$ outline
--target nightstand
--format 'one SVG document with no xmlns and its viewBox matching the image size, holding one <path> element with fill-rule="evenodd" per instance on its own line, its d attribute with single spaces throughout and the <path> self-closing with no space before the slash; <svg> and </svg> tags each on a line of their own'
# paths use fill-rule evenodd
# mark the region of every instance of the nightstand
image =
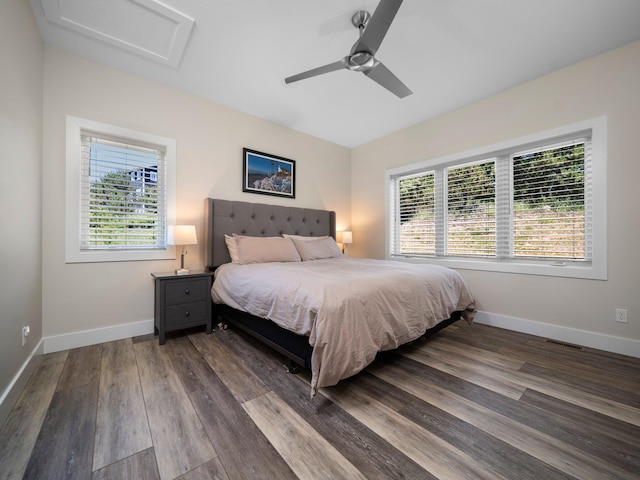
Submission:
<svg viewBox="0 0 640 480">
<path fill-rule="evenodd" d="M 174 273 L 151 273 L 155 281 L 155 295 L 154 326 L 155 333 L 159 335 L 159 344 L 165 344 L 165 332 L 202 325 L 206 325 L 207 334 L 212 333 L 212 305 L 211 290 L 214 272 L 205 271 L 193 271 L 189 274 L 179 276 Z"/>
</svg>

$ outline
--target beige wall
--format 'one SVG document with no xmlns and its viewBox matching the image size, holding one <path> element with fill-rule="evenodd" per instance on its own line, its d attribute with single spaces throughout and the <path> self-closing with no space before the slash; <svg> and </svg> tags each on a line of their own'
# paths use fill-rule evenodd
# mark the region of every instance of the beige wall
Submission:
<svg viewBox="0 0 640 480">
<path fill-rule="evenodd" d="M 41 296 L 41 236 L 42 202 L 41 188 L 42 172 L 41 162 L 42 142 L 42 94 L 43 44 L 30 8 L 27 1 L 1 1 L 0 6 L 0 130 L 0 159 L 2 170 L 0 177 L 0 394 L 1 395 L 42 338 Z M 25 346 L 21 342 L 21 330 L 24 325 L 31 326 L 31 333 Z M 3 418 L 4 403 L 0 408 L 0 425 Z"/>
<path fill-rule="evenodd" d="M 153 319 L 153 285 L 150 272 L 174 270 L 180 261 L 165 261 L 65 264 L 65 116 L 71 115 L 173 138 L 177 140 L 177 222 L 196 224 L 200 244 L 197 249 L 190 249 L 185 261 L 187 268 L 202 268 L 204 260 L 203 231 L 204 199 L 210 197 L 336 210 L 338 226 L 348 227 L 350 219 L 350 150 L 163 86 L 81 58 L 52 47 L 46 47 L 44 82 L 44 153 L 43 292 L 45 337 Z M 296 200 L 242 193 L 242 147 L 250 148 L 296 160 Z"/>
<path fill-rule="evenodd" d="M 475 148 L 603 115 L 608 117 L 608 281 L 597 281 L 485 272 L 466 270 L 462 272 L 477 298 L 479 309 L 485 312 L 632 339 L 640 340 L 640 218 L 635 210 L 640 166 L 637 143 L 640 132 L 640 42 L 636 42 L 491 97 L 353 149 L 352 154 L 352 219 L 354 255 L 384 258 L 385 220 L 384 170 Z M 615 323 L 614 307 L 628 308 L 629 324 Z"/>
</svg>

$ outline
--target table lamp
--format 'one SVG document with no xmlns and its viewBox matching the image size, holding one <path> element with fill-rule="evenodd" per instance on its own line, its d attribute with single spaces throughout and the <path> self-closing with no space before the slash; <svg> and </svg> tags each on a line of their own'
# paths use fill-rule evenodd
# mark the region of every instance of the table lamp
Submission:
<svg viewBox="0 0 640 480">
<path fill-rule="evenodd" d="M 168 230 L 167 243 L 170 245 L 182 246 L 180 268 L 175 270 L 176 275 L 182 275 L 189 274 L 189 270 L 184 268 L 184 257 L 187 252 L 185 247 L 188 245 L 197 245 L 197 238 L 195 225 L 169 225 Z"/>
<path fill-rule="evenodd" d="M 343 245 L 342 251 L 344 255 L 345 247 L 348 244 L 352 244 L 352 232 L 350 231 L 343 231 L 342 233 L 342 237 L 341 242 Z"/>
</svg>

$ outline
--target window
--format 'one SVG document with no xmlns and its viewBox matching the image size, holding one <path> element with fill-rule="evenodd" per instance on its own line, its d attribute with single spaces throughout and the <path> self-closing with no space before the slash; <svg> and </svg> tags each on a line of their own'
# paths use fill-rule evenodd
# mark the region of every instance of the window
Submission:
<svg viewBox="0 0 640 480">
<path fill-rule="evenodd" d="M 606 119 L 601 118 L 445 158 L 386 171 L 388 198 L 387 207 L 388 230 L 387 257 L 416 261 L 423 260 L 453 267 L 522 273 L 606 279 Z"/>
<path fill-rule="evenodd" d="M 166 246 L 166 231 L 168 223 L 175 223 L 175 140 L 73 117 L 67 117 L 67 194 L 66 259 L 68 263 L 85 262 L 167 259 L 175 258 L 173 248 Z"/>
</svg>

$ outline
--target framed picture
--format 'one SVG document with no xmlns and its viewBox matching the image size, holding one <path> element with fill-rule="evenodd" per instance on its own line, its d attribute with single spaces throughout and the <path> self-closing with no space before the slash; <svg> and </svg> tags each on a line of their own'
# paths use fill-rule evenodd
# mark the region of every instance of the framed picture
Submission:
<svg viewBox="0 0 640 480">
<path fill-rule="evenodd" d="M 243 148 L 243 192 L 280 196 L 284 197 L 295 198 L 295 161 L 281 157 Z"/>
</svg>

